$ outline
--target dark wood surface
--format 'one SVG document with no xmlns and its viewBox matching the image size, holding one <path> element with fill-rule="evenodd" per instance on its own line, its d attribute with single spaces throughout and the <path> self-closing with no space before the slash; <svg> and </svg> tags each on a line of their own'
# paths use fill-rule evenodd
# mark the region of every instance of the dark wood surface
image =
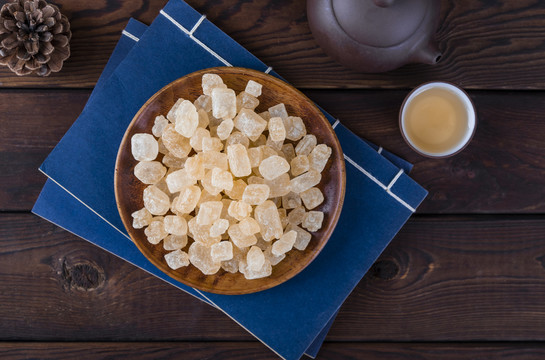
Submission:
<svg viewBox="0 0 545 360">
<path fill-rule="evenodd" d="M 281 0 L 188 0 L 190 4 L 294 84 L 359 135 L 377 143 L 416 164 L 411 175 L 431 193 L 345 302 L 318 359 L 541 359 L 545 356 L 545 51 L 545 3 L 531 0 L 443 1 L 438 38 L 444 56 L 438 66 L 412 65 L 384 74 L 356 74 L 337 65 L 315 44 L 305 16 L 305 1 Z M 274 359 L 275 355 L 223 314 L 29 212 L 46 178 L 36 169 L 80 113 L 129 16 L 149 24 L 167 0 L 107 0 L 99 2 L 64 0 L 56 2 L 72 21 L 72 55 L 61 72 L 48 78 L 17 77 L 0 67 L 0 329 L 0 357 L 10 359 L 33 358 L 48 359 L 97 358 Z M 397 124 L 397 111 L 409 89 L 431 79 L 451 81 L 467 88 L 478 110 L 477 134 L 467 149 L 453 158 L 437 160 L 416 156 L 403 142 Z"/>
</svg>

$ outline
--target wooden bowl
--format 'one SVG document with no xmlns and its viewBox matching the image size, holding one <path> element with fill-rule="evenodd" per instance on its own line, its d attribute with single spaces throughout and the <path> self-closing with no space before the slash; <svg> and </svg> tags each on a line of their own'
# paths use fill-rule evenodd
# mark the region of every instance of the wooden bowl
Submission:
<svg viewBox="0 0 545 360">
<path fill-rule="evenodd" d="M 162 271 L 174 279 L 199 290 L 222 294 L 245 294 L 268 289 L 292 278 L 306 267 L 321 251 L 332 234 L 341 212 L 345 191 L 345 168 L 342 150 L 334 131 L 322 113 L 308 98 L 295 88 L 276 78 L 267 74 L 249 69 L 229 67 L 222 67 L 202 70 L 187 75 L 167 85 L 148 100 L 134 117 L 127 130 L 121 143 L 117 158 L 115 173 L 115 192 L 118 209 L 122 220 L 131 238 L 143 254 Z M 131 213 L 144 207 L 142 195 L 146 185 L 140 182 L 133 174 L 136 163 L 131 153 L 131 137 L 137 133 L 150 133 L 156 116 L 167 113 L 179 97 L 192 101 L 202 94 L 201 83 L 202 74 L 211 73 L 220 75 L 227 86 L 238 92 L 243 91 L 249 79 L 263 84 L 262 94 L 259 98 L 260 103 L 255 112 L 261 112 L 279 103 L 284 103 L 290 115 L 299 116 L 304 120 L 308 132 L 314 134 L 320 143 L 326 143 L 333 151 L 327 166 L 322 173 L 322 181 L 318 186 L 323 192 L 325 200 L 316 210 L 323 211 L 325 215 L 322 229 L 312 234 L 312 240 L 304 251 L 293 249 L 282 262 L 273 267 L 272 275 L 266 278 L 247 280 L 241 273 L 233 274 L 220 269 L 215 275 L 205 275 L 192 264 L 174 271 L 167 265 L 163 257 L 168 252 L 163 249 L 162 243 L 154 246 L 148 242 L 142 229 L 133 229 Z"/>
</svg>

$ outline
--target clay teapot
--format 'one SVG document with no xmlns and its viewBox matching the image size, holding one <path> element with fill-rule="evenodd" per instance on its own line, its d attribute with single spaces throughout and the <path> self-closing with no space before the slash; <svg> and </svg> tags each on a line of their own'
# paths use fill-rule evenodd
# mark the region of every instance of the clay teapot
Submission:
<svg viewBox="0 0 545 360">
<path fill-rule="evenodd" d="M 307 0 L 307 12 L 309 24 L 313 34 L 320 46 L 332 57 L 340 63 L 358 72 L 372 73 L 383 72 L 395 69 L 408 63 L 419 63 L 434 64 L 438 62 L 441 56 L 433 39 L 439 21 L 440 0 Z"/>
</svg>

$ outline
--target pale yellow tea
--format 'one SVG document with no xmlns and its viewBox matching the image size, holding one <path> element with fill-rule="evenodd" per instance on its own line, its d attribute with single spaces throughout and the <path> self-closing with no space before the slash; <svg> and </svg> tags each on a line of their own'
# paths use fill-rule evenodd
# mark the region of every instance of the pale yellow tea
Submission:
<svg viewBox="0 0 545 360">
<path fill-rule="evenodd" d="M 438 87 L 432 87 L 414 96 L 406 106 L 404 117 L 404 129 L 406 134 L 413 146 L 426 153 L 435 154 L 447 153 L 457 147 L 464 139 L 468 131 L 468 111 L 465 103 L 458 95 L 447 89 Z"/>
</svg>

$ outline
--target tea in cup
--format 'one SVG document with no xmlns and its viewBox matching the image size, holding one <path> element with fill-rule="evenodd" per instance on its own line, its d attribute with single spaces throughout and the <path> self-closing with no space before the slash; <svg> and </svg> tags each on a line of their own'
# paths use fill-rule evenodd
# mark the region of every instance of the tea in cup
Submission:
<svg viewBox="0 0 545 360">
<path fill-rule="evenodd" d="M 416 152 L 429 157 L 446 157 L 458 153 L 469 143 L 475 131 L 476 125 L 476 118 L 474 106 L 467 93 L 457 86 L 443 82 L 430 82 L 415 88 L 405 99 L 400 111 L 400 129 L 405 140 Z"/>
</svg>

